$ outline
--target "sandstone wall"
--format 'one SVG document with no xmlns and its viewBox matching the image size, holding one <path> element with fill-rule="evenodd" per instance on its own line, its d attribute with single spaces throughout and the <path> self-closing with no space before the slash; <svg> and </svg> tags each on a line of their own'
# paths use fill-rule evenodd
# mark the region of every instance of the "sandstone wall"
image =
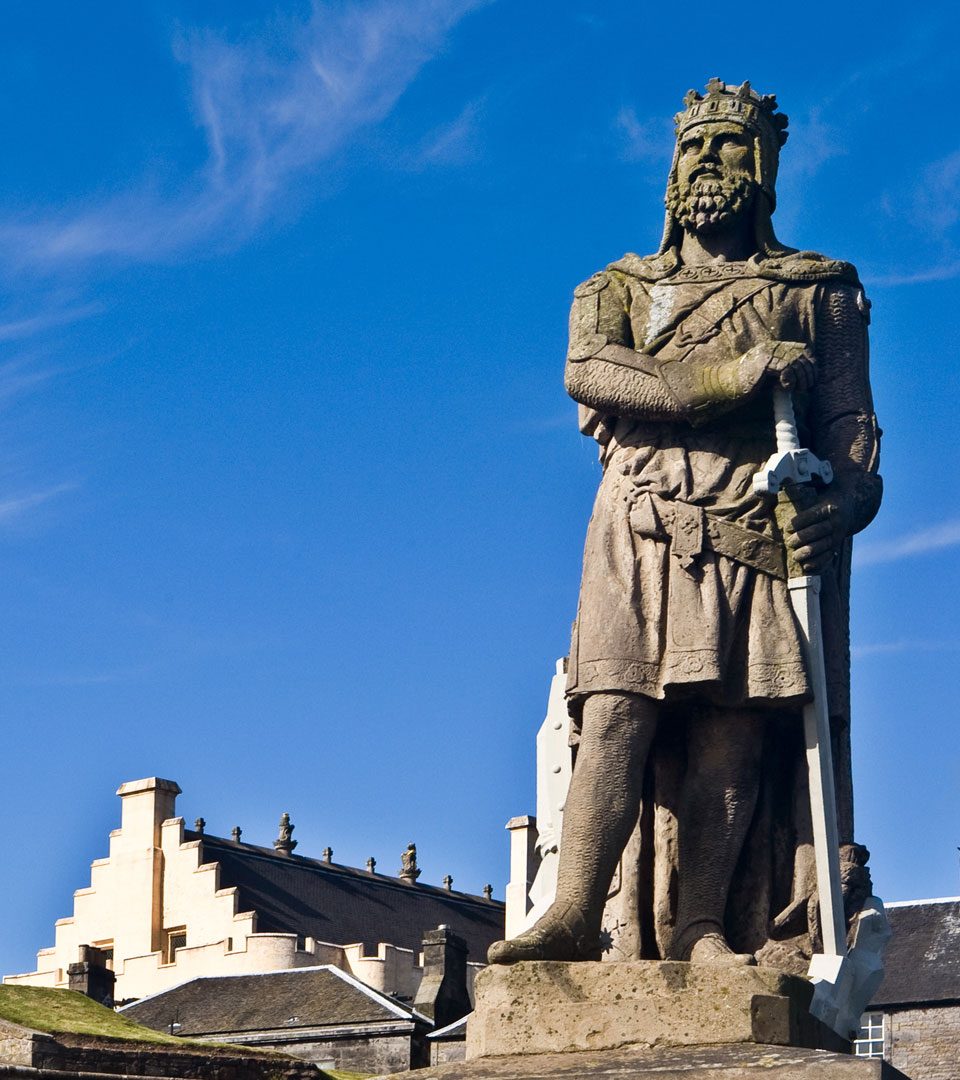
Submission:
<svg viewBox="0 0 960 1080">
<path fill-rule="evenodd" d="M 885 1035 L 885 1056 L 892 1065 L 914 1080 L 956 1080 L 960 1075 L 960 1005 L 954 1005 L 897 1011 L 886 1014 Z"/>
</svg>

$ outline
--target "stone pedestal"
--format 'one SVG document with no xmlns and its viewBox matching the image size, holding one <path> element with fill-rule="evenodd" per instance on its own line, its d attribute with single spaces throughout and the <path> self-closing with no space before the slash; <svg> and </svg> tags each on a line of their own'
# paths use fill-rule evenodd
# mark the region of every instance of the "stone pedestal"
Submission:
<svg viewBox="0 0 960 1080">
<path fill-rule="evenodd" d="M 653 1048 L 748 1043 L 846 1051 L 850 1046 L 808 1014 L 812 988 L 807 980 L 766 968 L 650 961 L 608 963 L 527 962 L 509 966 L 491 966 L 478 975 L 475 986 L 476 1005 L 467 1027 L 467 1059 L 509 1055 L 608 1050 L 631 1046 Z"/>
<path fill-rule="evenodd" d="M 608 1077 L 617 1080 L 907 1080 L 885 1062 L 851 1057 L 849 1045 L 808 1013 L 813 988 L 807 980 L 765 968 L 650 961 L 605 963 L 526 962 L 510 966 L 492 966 L 479 973 L 475 985 L 476 1007 L 467 1024 L 467 1060 L 401 1075 L 419 1080 L 546 1080 L 552 1078 Z"/>
</svg>

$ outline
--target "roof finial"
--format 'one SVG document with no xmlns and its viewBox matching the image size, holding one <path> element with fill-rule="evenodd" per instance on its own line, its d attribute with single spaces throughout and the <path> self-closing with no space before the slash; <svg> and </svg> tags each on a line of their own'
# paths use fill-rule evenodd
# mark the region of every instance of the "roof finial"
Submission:
<svg viewBox="0 0 960 1080">
<path fill-rule="evenodd" d="M 417 865 L 417 850 L 415 845 L 412 841 L 401 855 L 401 868 L 398 873 L 399 878 L 409 884 L 414 884 L 421 873 L 421 869 Z"/>
<path fill-rule="evenodd" d="M 285 812 L 281 816 L 279 824 L 279 833 L 277 839 L 274 840 L 273 845 L 277 852 L 288 855 L 297 847 L 297 841 L 291 838 L 295 827 L 291 824 L 289 813 Z"/>
<path fill-rule="evenodd" d="M 487 883 L 483 888 L 483 895 L 486 900 L 492 900 L 493 890 L 492 884 Z"/>
<path fill-rule="evenodd" d="M 376 859 L 372 856 L 367 859 L 366 864 L 366 868 L 368 872 L 372 874 L 375 873 L 376 863 Z"/>
<path fill-rule="evenodd" d="M 231 836 L 233 841 L 238 844 L 241 842 L 242 830 L 240 826 L 236 824 L 231 831 Z"/>
<path fill-rule="evenodd" d="M 332 863 L 333 851 L 332 847 L 326 846 L 323 850 L 321 854 L 322 860 L 325 863 Z"/>
<path fill-rule="evenodd" d="M 206 823 L 204 817 L 199 817 L 195 819 L 194 827 L 195 825 L 195 832 L 199 835 L 203 836 Z"/>
<path fill-rule="evenodd" d="M 442 881 L 444 889 L 448 891 L 452 891 L 453 877 L 448 874 L 443 877 Z"/>
</svg>

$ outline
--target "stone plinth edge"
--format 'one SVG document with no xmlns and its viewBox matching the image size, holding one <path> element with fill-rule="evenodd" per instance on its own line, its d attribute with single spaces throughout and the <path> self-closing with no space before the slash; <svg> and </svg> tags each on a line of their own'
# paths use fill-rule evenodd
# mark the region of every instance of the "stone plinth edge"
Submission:
<svg viewBox="0 0 960 1080">
<path fill-rule="evenodd" d="M 767 968 L 658 961 L 629 962 L 528 962 L 507 966 L 490 966 L 478 975 L 475 986 L 476 1004 L 467 1026 L 467 1060 L 506 1055 L 608 1050 L 631 1046 L 652 1048 L 750 1043 L 845 1051 L 850 1047 L 809 1014 L 812 987 L 807 980 Z"/>
</svg>

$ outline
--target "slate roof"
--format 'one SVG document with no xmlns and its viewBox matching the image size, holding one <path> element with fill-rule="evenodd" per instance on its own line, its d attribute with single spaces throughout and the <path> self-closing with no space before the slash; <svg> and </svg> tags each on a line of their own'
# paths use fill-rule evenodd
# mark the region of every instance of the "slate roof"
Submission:
<svg viewBox="0 0 960 1080">
<path fill-rule="evenodd" d="M 887 904 L 886 911 L 893 932 L 884 957 L 885 976 L 870 1006 L 878 1008 L 950 1001 L 960 1002 L 960 897 Z"/>
<path fill-rule="evenodd" d="M 328 965 L 268 973 L 198 978 L 141 1000 L 120 1010 L 125 1017 L 156 1030 L 169 1031 L 171 1022 L 175 1021 L 181 1025 L 175 1032 L 181 1036 L 200 1036 L 274 1030 L 293 1031 L 302 1028 L 426 1020 L 410 1008 L 370 988 L 335 968 Z"/>
<path fill-rule="evenodd" d="M 257 911 L 256 932 L 283 932 L 340 945 L 362 943 L 372 950 L 381 941 L 420 952 L 424 933 L 444 923 L 467 942 L 469 960 L 485 963 L 488 945 L 504 936 L 504 905 L 500 902 L 419 883 L 411 885 L 392 877 L 299 856 L 279 854 L 270 849 L 187 831 L 184 839 L 202 841 L 202 863 L 220 863 L 220 888 L 238 887 L 238 911 Z"/>
</svg>

